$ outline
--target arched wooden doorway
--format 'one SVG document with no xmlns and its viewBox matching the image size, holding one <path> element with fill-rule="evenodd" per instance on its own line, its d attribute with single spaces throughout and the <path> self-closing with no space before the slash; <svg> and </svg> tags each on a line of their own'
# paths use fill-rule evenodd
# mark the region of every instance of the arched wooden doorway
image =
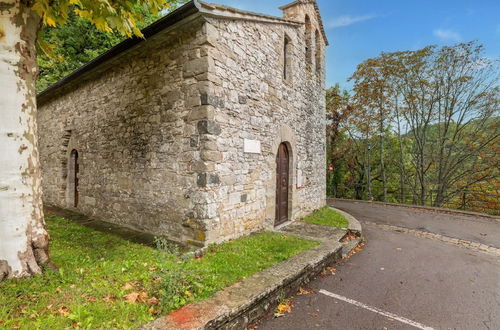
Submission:
<svg viewBox="0 0 500 330">
<path fill-rule="evenodd" d="M 276 162 L 277 163 L 276 184 L 276 215 L 275 226 L 279 225 L 289 220 L 289 182 L 290 154 L 287 146 L 285 143 L 281 143 L 278 150 Z"/>
<path fill-rule="evenodd" d="M 79 165 L 78 158 L 78 154 L 77 150 L 72 150 L 70 155 L 69 174 L 69 190 L 71 203 L 73 207 L 77 207 L 79 200 L 78 183 Z"/>
</svg>

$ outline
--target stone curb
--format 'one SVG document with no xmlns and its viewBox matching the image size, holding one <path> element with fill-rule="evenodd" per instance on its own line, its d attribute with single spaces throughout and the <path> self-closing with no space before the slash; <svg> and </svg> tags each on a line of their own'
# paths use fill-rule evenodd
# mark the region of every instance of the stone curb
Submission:
<svg viewBox="0 0 500 330">
<path fill-rule="evenodd" d="M 351 215 L 348 213 L 336 208 L 329 206 L 329 207 L 342 215 L 347 219 L 349 223 L 348 230 L 349 231 L 357 235 L 358 236 L 362 236 L 362 227 L 359 221 Z"/>
<path fill-rule="evenodd" d="M 435 207 L 404 204 L 374 201 L 356 200 L 345 199 L 335 198 L 328 198 L 328 202 L 340 201 L 353 202 L 365 203 L 382 205 L 400 207 L 415 209 L 420 209 L 429 211 L 434 212 L 452 214 L 456 214 L 467 215 L 486 218 L 498 221 L 500 221 L 500 217 L 483 213 L 476 212 L 470 211 L 466 211 L 451 209 Z"/>
<path fill-rule="evenodd" d="M 256 321 L 274 309 L 283 298 L 295 294 L 303 284 L 307 283 L 316 276 L 326 267 L 339 261 L 355 248 L 362 238 L 362 229 L 359 221 L 346 213 L 342 212 L 349 220 L 350 225 L 349 229 L 359 237 L 349 242 L 331 241 L 324 241 L 318 246 L 275 265 L 214 294 L 211 298 L 204 301 L 188 305 L 170 314 L 139 328 L 140 330 L 165 329 L 187 330 L 202 329 L 245 329 L 250 324 Z"/>
<path fill-rule="evenodd" d="M 488 254 L 493 256 L 500 257 L 500 248 L 495 247 L 467 240 L 460 239 L 452 237 L 414 229 L 410 229 L 403 227 L 396 226 L 384 224 L 380 224 L 373 222 L 365 221 L 364 223 L 367 225 L 379 228 L 383 230 L 396 232 L 408 234 L 412 235 L 416 237 L 429 239 L 439 241 L 456 246 L 467 249 Z"/>
</svg>

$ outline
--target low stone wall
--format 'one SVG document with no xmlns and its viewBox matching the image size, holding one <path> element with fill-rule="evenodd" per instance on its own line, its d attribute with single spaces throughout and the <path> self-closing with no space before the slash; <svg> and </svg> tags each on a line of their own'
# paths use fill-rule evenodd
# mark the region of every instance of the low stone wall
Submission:
<svg viewBox="0 0 500 330">
<path fill-rule="evenodd" d="M 212 298 L 198 303 L 187 305 L 179 310 L 139 328 L 143 330 L 162 329 L 177 329 L 181 330 L 204 329 L 244 329 L 248 326 L 273 310 L 283 298 L 296 294 L 300 287 L 307 283 L 327 267 L 336 263 L 346 256 L 362 242 L 362 233 L 360 225 L 357 238 L 344 242 L 345 238 L 349 231 L 336 228 L 309 224 L 302 222 L 293 222 L 286 227 L 282 228 L 279 232 L 292 235 L 299 231 L 305 233 L 304 238 L 320 241 L 322 244 L 267 269 L 216 293 Z M 353 226 L 359 223 L 356 219 L 348 215 L 353 221 Z"/>
</svg>

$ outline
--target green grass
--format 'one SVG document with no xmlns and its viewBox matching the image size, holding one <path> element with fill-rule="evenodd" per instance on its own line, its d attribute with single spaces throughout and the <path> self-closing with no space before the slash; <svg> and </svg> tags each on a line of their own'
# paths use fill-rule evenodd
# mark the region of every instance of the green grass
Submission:
<svg viewBox="0 0 500 330">
<path fill-rule="evenodd" d="M 345 229 L 348 227 L 349 223 L 347 219 L 341 214 L 337 212 L 329 207 L 323 207 L 323 208 L 316 210 L 307 216 L 302 219 L 304 221 L 308 223 L 320 225 L 329 226 Z"/>
<path fill-rule="evenodd" d="M 196 259 L 186 259 L 145 246 L 126 241 L 116 236 L 95 231 L 58 217 L 48 217 L 47 223 L 51 239 L 51 258 L 61 268 L 57 271 L 47 270 L 43 275 L 21 280 L 13 280 L 0 283 L 0 328 L 11 328 L 18 326 L 24 329 L 58 329 L 76 326 L 82 328 L 135 328 L 189 303 L 205 299 L 217 291 L 270 266 L 317 245 L 318 243 L 280 234 L 267 232 L 255 234 L 223 244 L 211 246 L 203 257 Z M 134 292 L 143 294 L 143 302 L 128 303 L 124 296 Z M 159 298 L 159 304 L 149 306 L 146 299 Z"/>
</svg>

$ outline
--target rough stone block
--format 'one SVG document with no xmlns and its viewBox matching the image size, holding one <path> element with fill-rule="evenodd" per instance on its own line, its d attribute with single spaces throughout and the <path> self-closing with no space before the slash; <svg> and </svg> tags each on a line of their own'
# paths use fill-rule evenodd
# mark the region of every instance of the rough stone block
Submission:
<svg viewBox="0 0 500 330">
<path fill-rule="evenodd" d="M 206 187 L 215 186 L 220 184 L 220 179 L 218 175 L 214 173 L 201 173 L 199 174 L 198 175 L 197 182 L 198 186 L 203 188 Z"/>
<path fill-rule="evenodd" d="M 245 104 L 247 103 L 247 99 L 246 96 L 242 95 L 239 95 L 238 98 L 239 103 L 241 104 Z"/>
<path fill-rule="evenodd" d="M 201 159 L 208 162 L 220 162 L 222 159 L 222 153 L 217 151 L 203 150 L 202 150 L 200 154 Z"/>
<path fill-rule="evenodd" d="M 248 196 L 247 194 L 242 194 L 240 200 L 243 204 L 244 203 L 247 202 Z"/>
<path fill-rule="evenodd" d="M 221 133 L 221 128 L 219 124 L 213 121 L 209 120 L 200 120 L 197 125 L 199 133 L 201 134 L 220 135 Z"/>
<path fill-rule="evenodd" d="M 201 105 L 211 105 L 215 107 L 223 108 L 224 106 L 224 100 L 223 100 L 219 97 L 205 92 L 200 94 L 200 99 Z"/>
</svg>

